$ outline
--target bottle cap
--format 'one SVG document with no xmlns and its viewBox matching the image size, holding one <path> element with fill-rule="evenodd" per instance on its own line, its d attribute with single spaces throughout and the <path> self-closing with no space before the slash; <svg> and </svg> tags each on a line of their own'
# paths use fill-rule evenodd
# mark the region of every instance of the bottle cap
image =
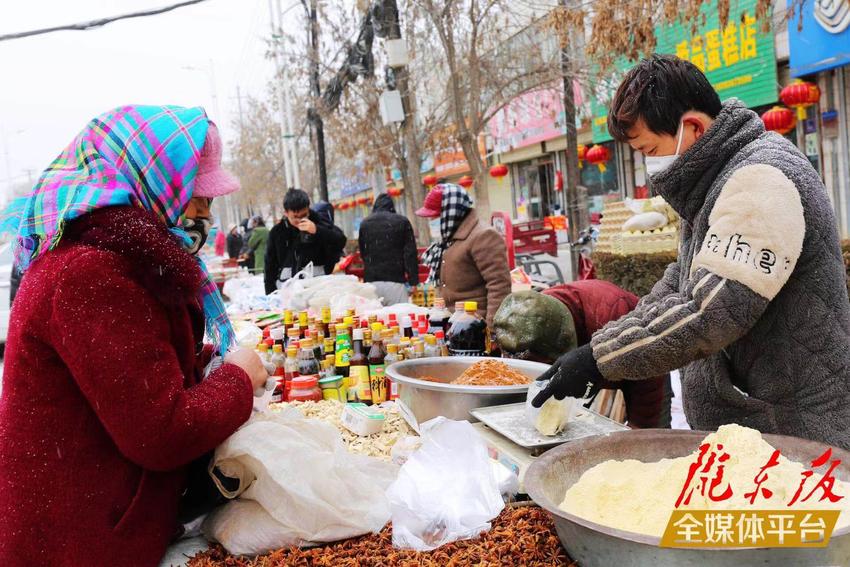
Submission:
<svg viewBox="0 0 850 567">
<path fill-rule="evenodd" d="M 273 352 L 277 354 L 282 354 L 283 352 L 283 346 L 278 344 L 275 344 L 273 347 Z"/>
<path fill-rule="evenodd" d="M 464 303 L 463 301 L 459 301 L 455 303 L 455 310 L 458 311 L 463 311 L 464 309 Z"/>
<path fill-rule="evenodd" d="M 259 345 L 258 346 L 258 350 L 263 353 L 269 352 L 268 351 L 269 347 L 267 344 L 263 343 Z"/>
<path fill-rule="evenodd" d="M 432 346 L 436 345 L 436 337 L 433 335 L 427 334 L 429 335 L 425 335 L 425 342 L 430 346 Z"/>
<path fill-rule="evenodd" d="M 398 345 L 394 344 L 389 344 L 388 346 L 387 344 L 387 349 L 388 353 L 398 354 Z"/>
<path fill-rule="evenodd" d="M 300 343 L 300 348 L 305 350 L 307 349 L 311 349 L 314 347 L 312 339 L 308 338 L 304 338 Z"/>
<path fill-rule="evenodd" d="M 295 347 L 291 347 L 286 349 L 286 353 L 288 357 L 293 358 L 297 356 L 297 348 Z"/>
<path fill-rule="evenodd" d="M 445 338 L 445 334 L 444 331 L 436 331 L 435 336 L 436 339 L 443 339 Z"/>
<path fill-rule="evenodd" d="M 278 327 L 270 330 L 270 336 L 273 340 L 277 341 L 285 339 L 286 334 L 286 330 L 282 327 Z"/>
<path fill-rule="evenodd" d="M 345 326 L 349 327 L 353 326 L 354 320 L 353 316 L 346 316 L 343 321 Z"/>
<path fill-rule="evenodd" d="M 380 323 L 375 322 L 377 323 L 373 323 L 371 327 L 373 332 L 381 332 L 383 329 L 383 325 Z"/>
<path fill-rule="evenodd" d="M 467 312 L 474 312 L 478 310 L 478 303 L 474 301 L 468 301 L 464 303 L 464 310 Z"/>
<path fill-rule="evenodd" d="M 292 389 L 309 389 L 314 388 L 318 386 L 318 377 L 315 375 L 309 375 L 307 376 L 300 376 L 292 379 Z"/>
</svg>

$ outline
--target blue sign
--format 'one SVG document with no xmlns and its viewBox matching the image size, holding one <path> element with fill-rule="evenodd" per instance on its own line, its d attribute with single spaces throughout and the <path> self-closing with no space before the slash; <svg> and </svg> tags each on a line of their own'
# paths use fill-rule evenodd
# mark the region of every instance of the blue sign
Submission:
<svg viewBox="0 0 850 567">
<path fill-rule="evenodd" d="M 802 29 L 798 31 L 799 11 L 788 23 L 791 74 L 794 78 L 850 64 L 850 0 L 809 0 L 802 3 Z M 788 0 L 788 7 L 798 3 L 794 0 Z"/>
</svg>

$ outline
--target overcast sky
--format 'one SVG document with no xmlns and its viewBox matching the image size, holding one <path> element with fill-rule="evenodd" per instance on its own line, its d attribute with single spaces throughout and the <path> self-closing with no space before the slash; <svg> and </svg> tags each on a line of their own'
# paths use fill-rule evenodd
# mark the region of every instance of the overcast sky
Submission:
<svg viewBox="0 0 850 567">
<path fill-rule="evenodd" d="M 268 0 L 213 0 L 157 16 L 117 22 L 96 30 L 60 32 L 0 43 L 0 192 L 5 193 L 12 184 L 27 180 L 27 169 L 35 178 L 91 118 L 106 110 L 126 103 L 202 105 L 221 127 L 226 144 L 232 133 L 229 122 L 237 116 L 236 88 L 239 84 L 243 95 L 265 96 L 265 86 L 273 72 L 272 63 L 264 59 L 265 40 L 269 33 Z M 31 0 L 24 2 L 0 2 L 0 34 L 77 22 L 172 4 L 175 0 Z M 291 25 L 297 23 L 302 11 L 295 9 L 286 16 Z M 284 11 L 298 0 L 282 0 Z M 213 89 L 217 96 L 217 106 L 213 99 Z"/>
</svg>

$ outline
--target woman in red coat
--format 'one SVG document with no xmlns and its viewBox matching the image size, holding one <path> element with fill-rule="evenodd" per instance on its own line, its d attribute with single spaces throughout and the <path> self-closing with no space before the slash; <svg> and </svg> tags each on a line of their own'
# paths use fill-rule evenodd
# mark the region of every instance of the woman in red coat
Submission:
<svg viewBox="0 0 850 567">
<path fill-rule="evenodd" d="M 199 108 L 127 106 L 94 119 L 42 176 L 32 193 L 9 211 L 16 234 L 17 261 L 27 270 L 12 311 L 0 410 L 0 566 L 157 565 L 178 529 L 178 506 L 186 485 L 186 466 L 216 447 L 250 417 L 254 387 L 265 382 L 265 371 L 253 351 L 236 351 L 227 355 L 222 365 L 204 377 L 202 372 L 214 350 L 225 355 L 233 336 L 220 299 L 201 262 L 192 255 L 202 246 L 208 229 L 210 198 L 236 190 L 237 182 L 220 168 L 221 145 L 216 128 Z M 204 331 L 216 344 L 203 348 Z"/>
</svg>

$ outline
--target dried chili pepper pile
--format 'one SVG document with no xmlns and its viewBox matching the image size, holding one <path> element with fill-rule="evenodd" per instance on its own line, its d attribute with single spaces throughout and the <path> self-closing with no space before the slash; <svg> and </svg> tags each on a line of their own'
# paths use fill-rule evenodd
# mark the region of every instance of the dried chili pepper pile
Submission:
<svg viewBox="0 0 850 567">
<path fill-rule="evenodd" d="M 389 566 L 412 567 L 456 567 L 472 565 L 479 567 L 512 566 L 519 565 L 530 567 L 578 567 L 568 557 L 558 538 L 552 521 L 545 511 L 537 507 L 506 508 L 494 521 L 491 530 L 477 539 L 452 543 L 431 552 L 420 552 L 393 549 L 391 527 L 387 526 L 379 533 L 316 548 L 302 550 L 297 548 L 275 551 L 252 560 L 232 556 L 219 546 L 195 556 L 188 563 L 189 567 L 352 567 Z"/>
</svg>

